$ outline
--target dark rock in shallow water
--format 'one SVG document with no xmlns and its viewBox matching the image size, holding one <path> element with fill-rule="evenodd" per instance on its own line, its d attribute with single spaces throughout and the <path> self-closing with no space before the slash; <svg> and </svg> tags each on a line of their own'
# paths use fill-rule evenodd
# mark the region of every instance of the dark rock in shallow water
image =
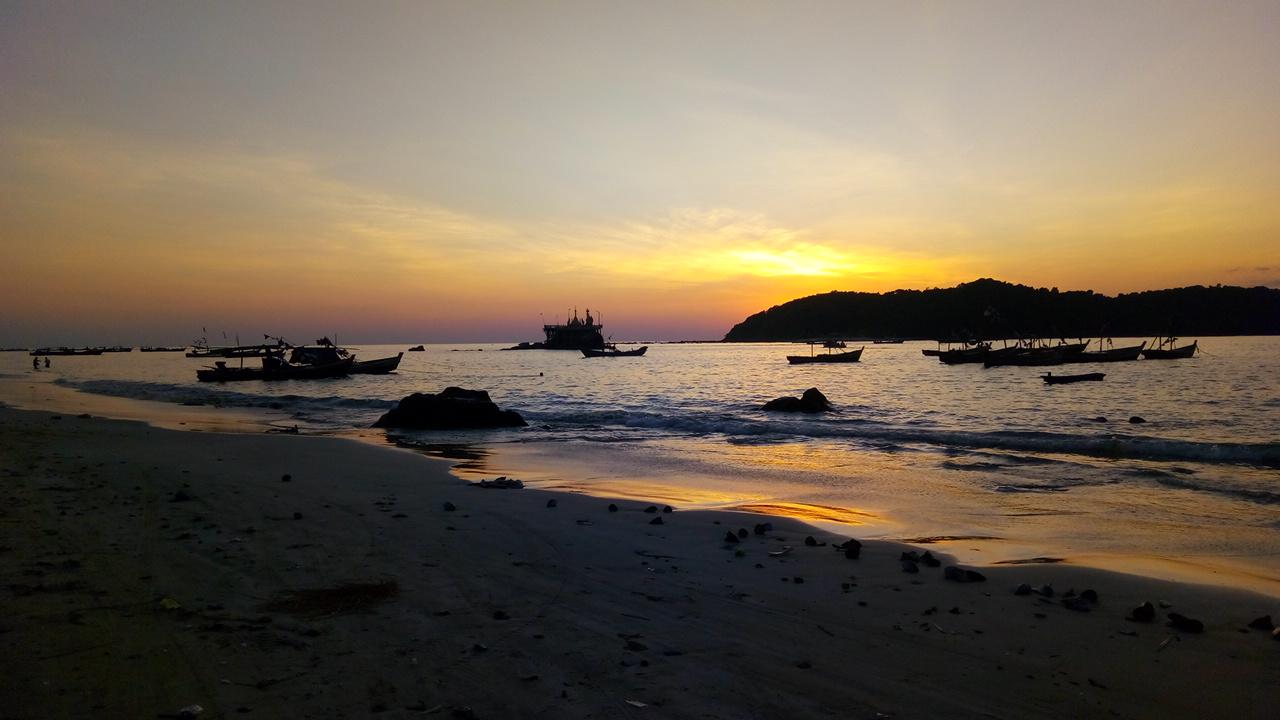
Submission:
<svg viewBox="0 0 1280 720">
<path fill-rule="evenodd" d="M 939 567 L 942 562 L 932 555 L 931 551 L 925 551 L 919 558 L 920 562 L 928 567 Z"/>
<path fill-rule="evenodd" d="M 1135 416 L 1130 417 L 1128 422 L 1132 424 L 1137 424 L 1144 423 L 1147 421 L 1140 416 Z"/>
<path fill-rule="evenodd" d="M 809 547 L 815 547 L 820 545 L 814 536 L 810 535 L 805 537 L 804 544 Z"/>
<path fill-rule="evenodd" d="M 1199 633 L 1204 631 L 1204 624 L 1199 620 L 1190 618 L 1179 613 L 1168 613 L 1169 621 L 1167 625 L 1177 630 L 1192 633 Z"/>
<path fill-rule="evenodd" d="M 553 508 L 557 507 L 558 503 L 556 499 L 549 499 L 546 503 L 546 508 Z"/>
<path fill-rule="evenodd" d="M 661 516 L 657 516 L 650 520 L 649 524 L 654 525 L 660 525 L 664 524 L 663 518 Z"/>
<path fill-rule="evenodd" d="M 1047 585 L 1042 585 L 1038 592 L 1041 596 L 1046 597 L 1054 597 L 1055 592 L 1051 585 L 1045 584 Z"/>
<path fill-rule="evenodd" d="M 764 522 L 766 523 L 759 523 L 755 524 L 754 529 L 754 534 L 759 535 L 764 535 L 773 529 L 772 523 Z"/>
<path fill-rule="evenodd" d="M 1127 619 L 1138 622 L 1152 622 L 1155 617 L 1155 609 L 1151 602 L 1144 602 L 1143 604 L 1132 609 Z"/>
<path fill-rule="evenodd" d="M 442 507 L 444 511 L 449 512 L 456 511 L 457 507 L 451 502 L 447 501 L 443 503 Z"/>
<path fill-rule="evenodd" d="M 608 512 L 613 513 L 620 511 L 616 504 L 610 503 L 608 506 Z"/>
<path fill-rule="evenodd" d="M 1090 603 L 1095 604 L 1099 603 L 1099 597 L 1096 591 L 1090 589 L 1086 589 L 1080 593 L 1080 598 Z"/>
<path fill-rule="evenodd" d="M 375 423 L 374 427 L 397 427 L 423 429 L 472 429 L 522 427 L 528 425 L 519 414 L 513 411 L 500 410 L 491 400 L 487 392 L 482 390 L 468 390 L 456 387 L 449 387 L 437 394 L 415 393 L 402 399 L 397 407 L 386 413 Z"/>
<path fill-rule="evenodd" d="M 978 571 L 967 569 L 965 571 L 966 582 L 985 582 L 987 577 Z"/>
<path fill-rule="evenodd" d="M 1021 584 L 1015 589 L 1014 594 L 1020 596 L 1026 596 L 1032 594 L 1032 587 L 1028 584 L 1025 583 Z"/>
<path fill-rule="evenodd" d="M 663 513 L 671 513 L 673 512 L 673 508 L 669 505 L 665 505 L 662 510 Z"/>
<path fill-rule="evenodd" d="M 903 572 L 911 574 L 917 574 L 919 570 L 917 563 L 913 560 L 909 559 L 901 559 L 900 564 Z"/>
<path fill-rule="evenodd" d="M 826 397 L 817 388 L 810 388 L 804 392 L 800 398 L 790 397 L 780 397 L 766 403 L 762 409 L 768 411 L 816 413 L 829 411 L 832 407 Z"/>
<path fill-rule="evenodd" d="M 645 508 L 643 512 L 651 514 L 658 512 L 658 508 L 652 505 Z"/>
<path fill-rule="evenodd" d="M 748 535 L 748 531 L 744 528 L 740 528 L 737 532 L 737 536 L 741 539 L 745 539 Z"/>
<path fill-rule="evenodd" d="M 731 531 L 727 531 L 723 539 L 724 543 L 735 544 L 740 542 L 739 538 L 735 533 Z"/>
</svg>

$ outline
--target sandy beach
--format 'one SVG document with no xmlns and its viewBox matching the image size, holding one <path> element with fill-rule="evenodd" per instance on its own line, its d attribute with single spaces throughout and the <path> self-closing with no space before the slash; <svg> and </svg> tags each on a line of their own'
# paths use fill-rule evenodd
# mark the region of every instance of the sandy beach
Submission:
<svg viewBox="0 0 1280 720">
<path fill-rule="evenodd" d="M 1262 615 L 1280 616 L 1277 599 L 1236 590 L 1175 583 L 1063 564 L 981 567 L 982 583 L 945 580 L 949 559 L 905 573 L 900 553 L 928 549 L 867 542 L 855 560 L 832 546 L 845 540 L 785 518 L 682 510 L 609 499 L 525 489 L 480 489 L 452 476 L 447 461 L 340 438 L 176 431 L 136 422 L 0 409 L 0 466 L 5 489 L 0 565 L 6 575 L 2 713 L 8 718 L 164 717 L 198 704 L 202 717 L 628 717 L 697 718 L 804 717 L 1272 717 L 1275 707 L 1277 641 L 1246 624 Z M 1201 634 L 1167 627 L 1168 612 L 1203 621 Z M 1148 600 L 1157 606 L 1155 623 L 1126 620 L 1130 609 Z M 1054 588 L 1054 596 L 1014 594 L 1021 583 Z M 1097 603 L 1079 600 L 1087 588 L 1097 592 Z"/>
</svg>

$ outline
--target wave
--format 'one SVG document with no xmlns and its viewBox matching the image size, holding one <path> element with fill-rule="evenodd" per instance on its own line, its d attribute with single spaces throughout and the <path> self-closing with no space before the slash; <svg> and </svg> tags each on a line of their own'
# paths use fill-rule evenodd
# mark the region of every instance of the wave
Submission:
<svg viewBox="0 0 1280 720">
<path fill-rule="evenodd" d="M 840 416 L 780 418 L 739 406 L 711 411 L 698 403 L 673 406 L 662 412 L 636 407 L 603 407 L 580 401 L 548 405 L 546 397 L 512 399 L 502 404 L 518 409 L 531 426 L 527 431 L 553 440 L 567 436 L 606 442 L 669 437 L 713 438 L 741 445 L 807 441 L 848 442 L 869 450 L 892 452 L 923 449 L 950 453 L 980 450 L 1125 459 L 1280 467 L 1280 443 L 1229 443 L 1196 441 L 1127 434 L 1038 431 L 952 429 L 943 427 L 896 424 L 859 417 Z M 75 380 L 63 378 L 54 382 L 87 392 L 156 401 L 276 409 L 292 412 L 297 417 L 332 425 L 352 427 L 370 424 L 374 415 L 393 407 L 396 401 L 371 397 L 280 395 L 241 392 L 197 383 L 172 383 L 126 380 Z"/>
<path fill-rule="evenodd" d="M 842 440 L 878 445 L 877 449 L 914 444 L 970 450 L 975 449 L 1079 455 L 1113 459 L 1135 459 L 1253 465 L 1265 467 L 1280 467 L 1280 443 L 1219 443 L 1122 434 L 1086 434 L 1043 431 L 982 431 L 896 425 L 860 419 L 838 418 L 808 419 L 762 419 L 722 413 L 658 413 L 640 410 L 610 409 L 606 410 L 560 413 L 554 412 L 527 412 L 525 417 L 553 427 L 622 427 L 691 435 L 723 435 L 745 445 L 749 438 L 783 440 Z"/>
<path fill-rule="evenodd" d="M 274 395 L 239 392 L 211 385 L 166 383 L 124 380 L 81 380 L 58 378 L 54 383 L 90 393 L 134 399 L 193 405 L 274 409 L 290 411 L 299 416 L 326 415 L 332 416 L 335 410 L 348 410 L 348 415 L 357 414 L 363 417 L 375 411 L 383 412 L 395 405 L 394 401 L 375 398 L 356 398 L 336 395 L 324 396 L 308 396 L 293 394 Z"/>
<path fill-rule="evenodd" d="M 1169 476 L 1155 478 L 1158 484 L 1168 487 L 1222 495 L 1261 504 L 1275 505 L 1280 503 L 1280 492 L 1257 489 L 1226 486 Z"/>
</svg>

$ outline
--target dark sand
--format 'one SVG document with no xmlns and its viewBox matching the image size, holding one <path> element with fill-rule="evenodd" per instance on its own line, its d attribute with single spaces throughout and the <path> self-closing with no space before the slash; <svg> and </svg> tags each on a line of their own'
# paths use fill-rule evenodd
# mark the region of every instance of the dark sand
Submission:
<svg viewBox="0 0 1280 720">
<path fill-rule="evenodd" d="M 735 513 L 644 513 L 647 502 L 617 501 L 621 512 L 609 513 L 607 499 L 531 490 L 487 490 L 470 487 L 448 473 L 448 464 L 402 451 L 333 438 L 182 432 L 122 421 L 0 409 L 2 624 L 0 715 L 6 718 L 152 718 L 200 704 L 203 718 L 465 717 L 492 718 L 1275 717 L 1280 643 L 1245 624 L 1264 613 L 1280 618 L 1280 600 L 1239 591 L 1167 582 L 1057 563 L 980 568 L 987 582 L 947 582 L 940 567 L 904 573 L 897 558 L 904 546 L 869 542 L 855 561 L 827 546 L 806 547 L 806 534 L 828 543 L 840 540 L 791 520 Z M 1125 621 L 1127 610 L 1145 600 L 1168 603 L 1153 624 Z M 1060 594 L 1094 588 L 1101 600 L 1086 613 L 1063 606 Z M 1204 620 L 1204 633 L 1185 633 L 1164 626 L 1168 611 Z M 776 529 L 729 546 L 724 532 L 765 521 Z M 1054 585 L 1055 598 L 1013 595 L 1021 582 Z"/>
</svg>

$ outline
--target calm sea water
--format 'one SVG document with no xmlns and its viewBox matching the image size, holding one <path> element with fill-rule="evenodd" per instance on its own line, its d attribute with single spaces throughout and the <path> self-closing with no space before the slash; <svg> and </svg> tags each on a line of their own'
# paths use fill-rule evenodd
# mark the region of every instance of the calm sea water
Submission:
<svg viewBox="0 0 1280 720">
<path fill-rule="evenodd" d="M 53 358 L 55 382 L 85 392 L 170 402 L 277 408 L 305 430 L 344 433 L 367 427 L 399 398 L 414 391 L 436 391 L 448 385 L 486 389 L 500 406 L 522 412 L 530 428 L 480 433 L 404 433 L 399 439 L 443 454 L 465 443 L 463 472 L 513 474 L 536 484 L 616 495 L 631 495 L 689 506 L 771 508 L 824 521 L 857 523 L 860 535 L 881 537 L 958 536 L 947 550 L 987 561 L 1043 554 L 1138 556 L 1227 565 L 1262 575 L 1280 576 L 1280 338 L 1207 338 L 1196 359 L 1056 367 L 1056 373 L 1105 371 L 1105 382 L 1049 387 L 1040 381 L 1041 368 L 945 366 L 919 352 L 933 344 L 867 345 L 861 364 L 791 367 L 783 356 L 808 351 L 793 344 L 653 345 L 644 358 L 584 359 L 575 353 L 547 351 L 499 352 L 500 345 L 428 346 L 426 352 L 406 353 L 398 374 L 332 380 L 212 385 L 195 382 L 195 370 L 209 363 L 175 354 L 133 352 L 86 358 Z M 797 417 L 762 412 L 761 404 L 778 395 L 795 395 L 817 386 L 839 407 L 835 414 Z M 29 356 L 0 353 L 0 372 L 15 376 L 29 371 Z M 365 346 L 357 353 L 369 359 L 396 353 L 404 346 Z"/>
</svg>

